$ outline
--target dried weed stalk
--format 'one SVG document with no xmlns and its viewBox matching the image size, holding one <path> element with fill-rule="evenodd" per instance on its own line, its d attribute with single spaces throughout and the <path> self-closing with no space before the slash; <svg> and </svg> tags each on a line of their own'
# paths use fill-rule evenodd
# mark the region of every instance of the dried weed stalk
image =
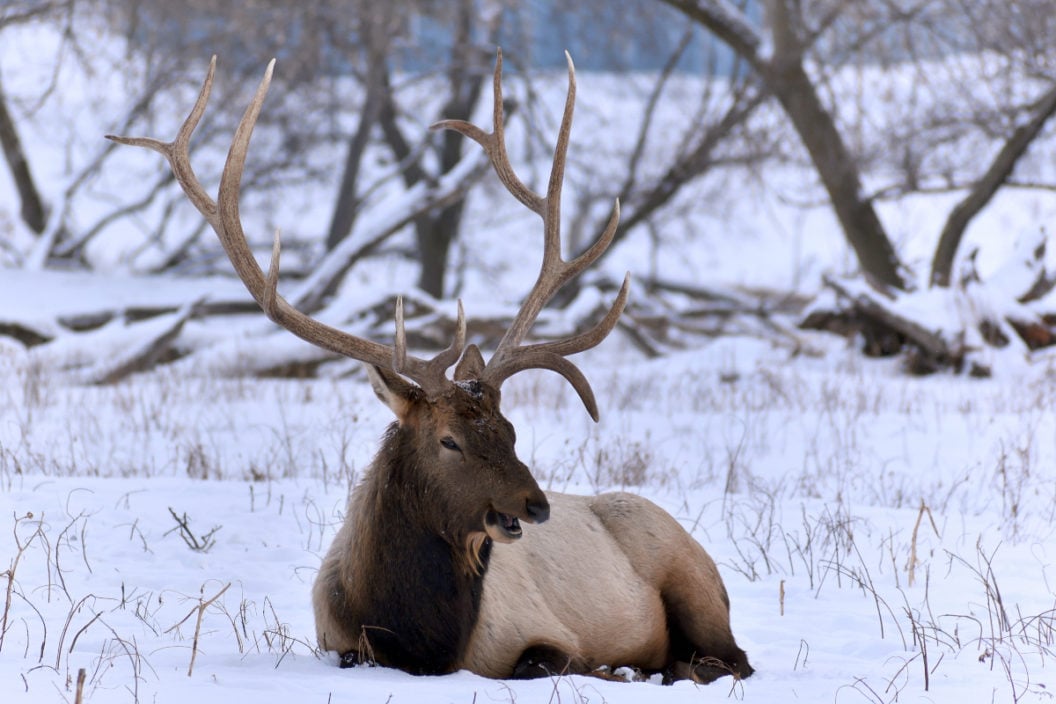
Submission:
<svg viewBox="0 0 1056 704">
<path fill-rule="evenodd" d="M 188 677 L 192 676 L 197 653 L 200 636 L 201 627 L 206 609 L 220 598 L 230 587 L 231 584 L 230 581 L 212 597 L 207 600 L 204 597 L 204 584 L 202 588 L 202 594 L 199 598 L 198 604 L 181 620 L 165 631 L 165 634 L 177 629 L 192 616 L 196 614 L 196 623 L 192 643 L 192 650 L 190 662 L 187 673 Z"/>
<path fill-rule="evenodd" d="M 166 536 L 173 532 L 178 531 L 180 536 L 184 541 L 193 551 L 205 553 L 215 546 L 215 540 L 214 536 L 223 526 L 215 526 L 206 533 L 198 536 L 192 531 L 189 525 L 190 522 L 185 512 L 181 517 L 170 506 L 169 509 L 170 514 L 177 524 L 177 527 L 171 529 L 164 534 Z"/>
</svg>

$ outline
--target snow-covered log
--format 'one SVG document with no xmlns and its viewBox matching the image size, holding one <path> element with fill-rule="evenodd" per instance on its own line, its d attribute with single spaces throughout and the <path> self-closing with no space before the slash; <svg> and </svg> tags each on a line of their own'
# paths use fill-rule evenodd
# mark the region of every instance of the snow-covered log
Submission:
<svg viewBox="0 0 1056 704">
<path fill-rule="evenodd" d="M 980 376 L 990 376 L 997 351 L 1026 357 L 1034 350 L 1056 344 L 1056 301 L 1046 297 L 1053 289 L 1053 276 L 1046 270 L 1044 233 L 1021 237 L 1009 258 L 984 280 L 976 268 L 974 252 L 964 259 L 957 282 L 949 287 L 934 286 L 904 293 L 877 289 L 862 279 L 827 277 L 823 281 L 833 296 L 819 300 L 806 312 L 800 327 L 861 336 L 863 351 L 872 357 L 904 354 L 908 371 L 925 374 L 945 368 Z"/>
<path fill-rule="evenodd" d="M 117 320 L 90 332 L 60 336 L 53 341 L 33 348 L 29 353 L 34 364 L 42 368 L 56 370 L 76 383 L 89 384 L 104 384 L 116 382 L 134 373 L 154 367 L 165 355 L 187 321 L 194 312 L 196 303 L 189 303 L 176 312 L 140 322 Z"/>
</svg>

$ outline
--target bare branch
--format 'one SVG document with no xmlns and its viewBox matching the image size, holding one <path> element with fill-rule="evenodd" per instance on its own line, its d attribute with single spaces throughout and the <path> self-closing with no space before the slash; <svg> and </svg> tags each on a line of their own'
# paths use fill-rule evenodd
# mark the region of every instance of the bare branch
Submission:
<svg viewBox="0 0 1056 704">
<path fill-rule="evenodd" d="M 950 214 L 942 231 L 932 262 L 931 283 L 937 286 L 949 286 L 953 261 L 961 240 L 971 219 L 985 207 L 1011 174 L 1020 158 L 1025 154 L 1048 120 L 1056 111 L 1056 83 L 1054 83 L 1038 101 L 1030 120 L 1016 128 L 1001 148 L 986 171 L 973 185 L 967 196 L 956 205 Z"/>
</svg>

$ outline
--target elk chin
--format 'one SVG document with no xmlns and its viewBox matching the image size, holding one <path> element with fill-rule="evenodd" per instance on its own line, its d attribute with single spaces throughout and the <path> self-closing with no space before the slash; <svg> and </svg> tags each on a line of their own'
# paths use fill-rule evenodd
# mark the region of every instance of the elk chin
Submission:
<svg viewBox="0 0 1056 704">
<path fill-rule="evenodd" d="M 519 520 L 516 516 L 502 513 L 491 509 L 484 516 L 484 530 L 493 541 L 500 543 L 510 543 L 514 542 L 522 537 L 522 531 Z"/>
</svg>

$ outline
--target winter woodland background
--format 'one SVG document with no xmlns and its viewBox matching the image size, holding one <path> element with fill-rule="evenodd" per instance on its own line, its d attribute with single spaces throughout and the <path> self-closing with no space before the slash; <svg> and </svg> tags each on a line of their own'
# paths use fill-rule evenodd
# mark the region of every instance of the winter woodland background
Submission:
<svg viewBox="0 0 1056 704">
<path fill-rule="evenodd" d="M 499 0 L 417 1 L 7 0 L 0 5 L 0 528 L 0 689 L 5 701 L 335 701 L 685 701 L 1050 701 L 1056 596 L 1050 574 L 1056 554 L 1056 384 L 1052 349 L 1056 320 L 1048 236 L 1056 207 L 1052 113 L 1056 111 L 1056 14 L 1047 0 L 657 0 L 563 3 Z M 379 341 L 392 340 L 394 297 L 405 296 L 410 344 L 423 351 L 447 344 L 460 297 L 473 341 L 492 347 L 536 276 L 541 249 L 539 221 L 499 186 L 472 142 L 427 129 L 437 118 L 464 117 L 490 126 L 491 71 L 501 43 L 511 159 L 527 181 L 542 189 L 565 93 L 562 48 L 576 59 L 579 90 L 563 206 L 564 249 L 572 255 L 593 242 L 618 196 L 624 214 L 612 249 L 541 314 L 535 338 L 559 337 L 593 322 L 631 271 L 629 306 L 613 336 L 578 360 L 598 393 L 602 422 L 593 425 L 560 377 L 542 372 L 521 374 L 504 388 L 504 411 L 518 429 L 518 453 L 545 487 L 585 494 L 619 487 L 651 497 L 677 517 L 717 559 L 731 595 L 734 632 L 759 672 L 747 682 L 665 686 L 576 678 L 500 683 L 465 673 L 425 679 L 379 668 L 340 669 L 315 647 L 308 589 L 342 516 L 346 499 L 390 419 L 356 364 L 307 345 L 267 322 L 232 273 L 213 233 L 185 199 L 159 156 L 104 140 L 106 133 L 172 138 L 193 102 L 213 54 L 219 57 L 213 98 L 191 148 L 201 180 L 215 187 L 233 130 L 270 57 L 279 59 L 243 179 L 242 220 L 264 263 L 276 228 L 284 239 L 282 294 L 312 316 Z"/>
</svg>

